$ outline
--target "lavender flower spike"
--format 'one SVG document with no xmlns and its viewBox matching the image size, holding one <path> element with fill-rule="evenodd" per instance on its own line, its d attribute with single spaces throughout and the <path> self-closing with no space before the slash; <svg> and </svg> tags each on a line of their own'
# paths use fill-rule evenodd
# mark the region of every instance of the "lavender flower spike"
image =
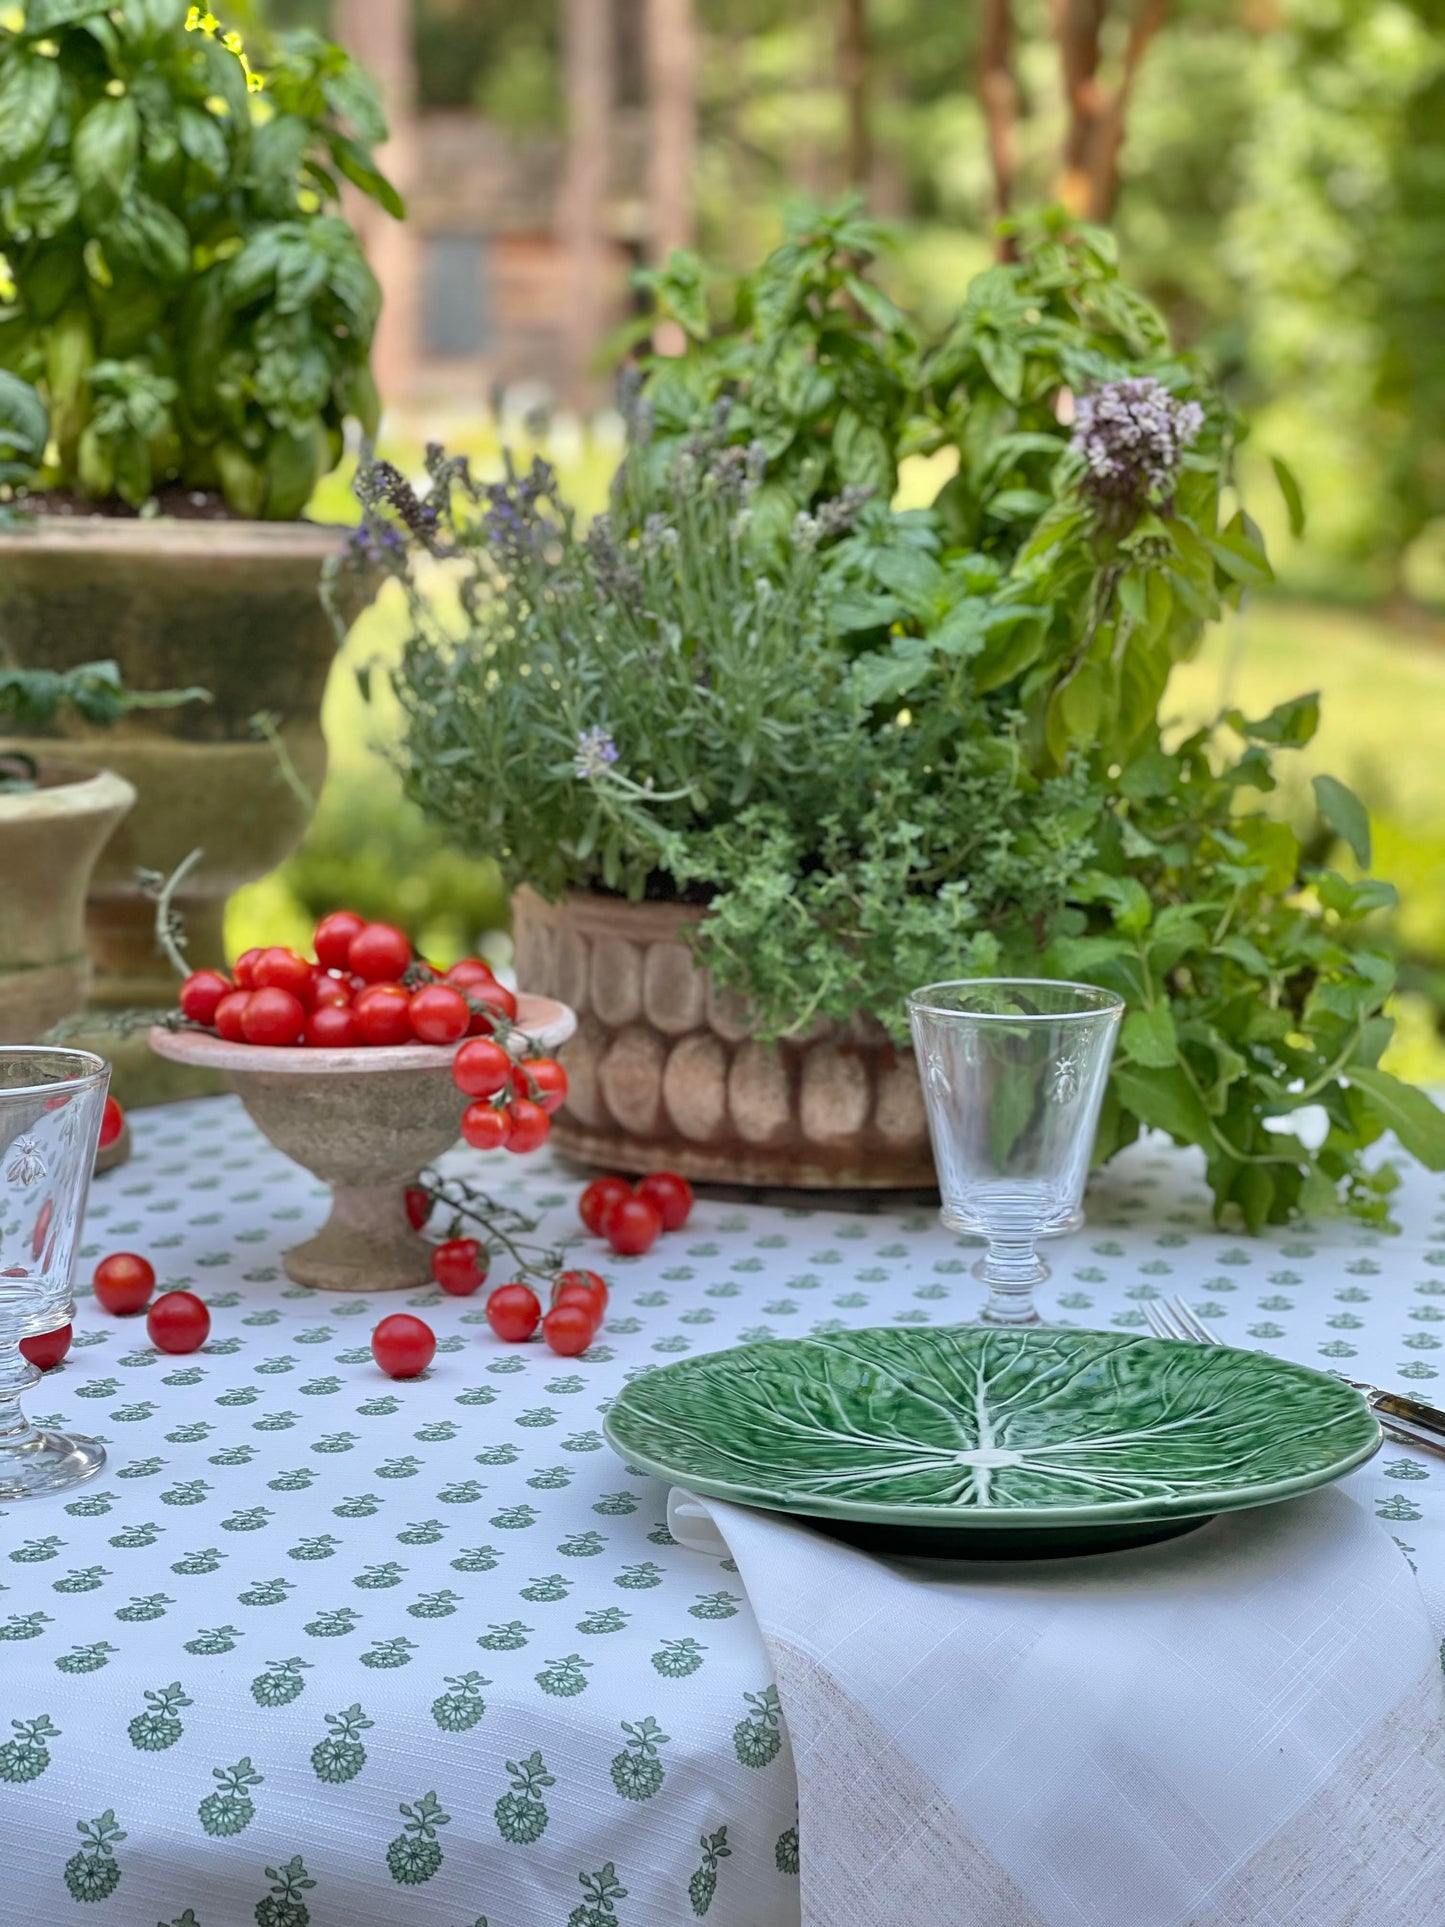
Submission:
<svg viewBox="0 0 1445 1927">
<path fill-rule="evenodd" d="M 575 773 L 579 779 L 594 780 L 605 774 L 610 766 L 618 760 L 619 752 L 612 735 L 601 726 L 594 726 L 578 734 L 574 765 Z"/>
<path fill-rule="evenodd" d="M 1071 447 L 1083 456 L 1087 471 L 1084 487 L 1095 496 L 1112 500 L 1141 502 L 1151 494 L 1167 495 L 1176 480 L 1184 450 L 1195 440 L 1204 422 L 1203 408 L 1196 402 L 1180 402 L 1154 376 L 1116 380 L 1078 397 Z"/>
</svg>

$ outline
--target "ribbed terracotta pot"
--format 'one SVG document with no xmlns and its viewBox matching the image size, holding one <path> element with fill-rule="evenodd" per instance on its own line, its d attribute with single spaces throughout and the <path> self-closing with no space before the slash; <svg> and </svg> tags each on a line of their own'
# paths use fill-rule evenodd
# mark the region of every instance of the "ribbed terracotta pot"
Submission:
<svg viewBox="0 0 1445 1927">
<path fill-rule="evenodd" d="M 93 866 L 107 839 L 136 798 L 133 786 L 111 771 L 95 772 L 66 764 L 42 763 L 33 791 L 0 792 L 0 1043 L 35 1042 L 57 1021 L 82 1008 L 91 977 L 85 942 L 85 903 Z"/>
<path fill-rule="evenodd" d="M 560 1055 L 569 1075 L 568 1103 L 553 1121 L 552 1140 L 561 1151 L 587 1162 L 625 1171 L 667 1167 L 702 1180 L 799 1188 L 918 1188 L 935 1184 L 921 1089 L 911 1052 L 894 1048 L 875 1020 L 861 1015 L 845 1027 L 817 1024 L 804 1039 L 759 1043 L 746 1005 L 720 992 L 695 962 L 685 937 L 706 913 L 697 906 L 640 902 L 576 892 L 554 906 L 525 888 L 513 900 L 518 980 L 576 1010 L 578 1031 Z"/>
</svg>

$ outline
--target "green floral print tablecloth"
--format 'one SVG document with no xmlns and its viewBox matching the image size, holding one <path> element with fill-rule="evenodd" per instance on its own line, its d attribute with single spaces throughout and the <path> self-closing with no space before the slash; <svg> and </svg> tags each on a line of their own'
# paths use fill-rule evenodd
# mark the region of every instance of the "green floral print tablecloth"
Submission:
<svg viewBox="0 0 1445 1927">
<path fill-rule="evenodd" d="M 607 1260 L 612 1312 L 596 1344 L 576 1361 L 494 1340 L 477 1299 L 333 1296 L 290 1285 L 279 1257 L 323 1212 L 320 1188 L 258 1138 L 233 1099 L 209 1099 L 133 1117 L 136 1157 L 93 1187 L 85 1258 L 135 1248 L 211 1305 L 212 1338 L 190 1359 L 157 1355 L 140 1322 L 107 1318 L 82 1294 L 72 1355 L 29 1396 L 34 1416 L 103 1436 L 110 1460 L 75 1497 L 0 1511 L 0 1805 L 7 1844 L 3 1917 L 35 1927 L 88 1918 L 120 1927 L 495 1927 L 792 1927 L 799 1917 L 796 1788 L 781 1707 L 737 1573 L 669 1538 L 665 1486 L 627 1469 L 602 1441 L 601 1412 L 629 1374 L 683 1355 L 770 1335 L 968 1318 L 979 1300 L 968 1247 L 917 1205 L 793 1208 L 702 1198 L 688 1227 L 637 1260 Z M 1194 1160 L 1154 1143 L 1121 1158 L 1093 1187 L 1086 1230 L 1054 1245 L 1044 1313 L 1080 1325 L 1142 1330 L 1145 1299 L 1180 1289 L 1225 1338 L 1433 1395 L 1445 1331 L 1445 1184 L 1412 1170 L 1399 1199 L 1400 1239 L 1337 1223 L 1240 1239 L 1213 1229 Z M 1416 1566 L 1428 1593 L 1445 1596 L 1444 1463 L 1391 1444 L 1349 1484 Z M 600 1254 L 575 1221 L 578 1178 L 545 1153 L 525 1161 L 458 1154 L 455 1167 L 536 1214 L 587 1263 Z M 372 1325 L 404 1302 L 434 1324 L 439 1355 L 423 1380 L 393 1385 L 369 1359 Z"/>
</svg>

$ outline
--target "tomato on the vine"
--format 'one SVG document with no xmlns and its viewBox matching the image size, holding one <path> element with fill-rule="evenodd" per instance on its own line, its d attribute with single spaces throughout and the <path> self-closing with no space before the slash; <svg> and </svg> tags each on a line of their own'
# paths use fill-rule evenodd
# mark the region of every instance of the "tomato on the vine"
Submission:
<svg viewBox="0 0 1445 1927">
<path fill-rule="evenodd" d="M 657 1211 L 665 1231 L 677 1231 L 684 1227 L 690 1215 L 694 1200 L 692 1188 L 686 1179 L 671 1171 L 660 1171 L 645 1176 L 637 1185 L 637 1195 L 652 1204 Z"/>
<path fill-rule="evenodd" d="M 593 1180 L 584 1188 L 579 1201 L 579 1213 L 584 1224 L 593 1234 L 601 1235 L 603 1217 L 608 1207 L 617 1200 L 632 1196 L 632 1188 L 626 1180 L 616 1175 L 605 1175 Z"/>
<path fill-rule="evenodd" d="M 249 990 L 239 989 L 231 992 L 221 999 L 216 1008 L 213 1021 L 216 1032 L 225 1041 L 237 1043 L 245 1041 L 242 1020 L 252 994 Z"/>
<path fill-rule="evenodd" d="M 452 1065 L 453 1080 L 457 1088 L 471 1098 L 489 1098 L 503 1090 L 509 1082 L 512 1070 L 512 1061 L 504 1049 L 487 1039 L 477 1038 L 468 1040 L 457 1052 Z"/>
<path fill-rule="evenodd" d="M 432 1201 L 428 1192 L 420 1187 L 406 1187 L 404 1194 L 404 1201 L 407 1218 L 413 1230 L 420 1231 L 426 1224 L 431 1212 Z"/>
<path fill-rule="evenodd" d="M 252 975 L 253 987 L 259 990 L 272 988 L 286 991 L 304 1005 L 310 997 L 313 978 L 313 966 L 293 950 L 278 946 L 264 950 L 253 966 Z"/>
<path fill-rule="evenodd" d="M 313 944 L 319 964 L 328 969 L 344 969 L 348 967 L 350 945 L 355 937 L 365 928 L 365 920 L 355 912 L 343 909 L 329 914 L 318 923 L 314 933 Z"/>
<path fill-rule="evenodd" d="M 445 980 L 465 991 L 484 998 L 497 982 L 492 970 L 481 958 L 464 958 L 445 971 Z"/>
<path fill-rule="evenodd" d="M 222 999 L 231 993 L 233 987 L 229 979 L 218 971 L 206 969 L 193 972 L 182 983 L 178 998 L 179 1006 L 184 1016 L 192 1022 L 209 1028 L 214 1021 L 217 1008 Z"/>
<path fill-rule="evenodd" d="M 411 1042 L 413 1037 L 410 1013 L 410 995 L 400 983 L 387 982 L 370 985 L 358 994 L 351 1010 L 362 1042 L 371 1046 L 394 1046 Z"/>
<path fill-rule="evenodd" d="M 461 1117 L 460 1128 L 462 1137 L 471 1148 L 480 1151 L 501 1149 L 507 1140 L 507 1120 L 506 1113 L 483 1101 L 474 1101 L 466 1106 Z"/>
<path fill-rule="evenodd" d="M 430 1264 L 433 1279 L 444 1292 L 453 1296 L 469 1296 L 476 1292 L 485 1280 L 489 1266 L 489 1254 L 477 1239 L 463 1237 L 445 1240 L 433 1249 Z"/>
<path fill-rule="evenodd" d="M 93 1284 L 95 1298 L 104 1309 L 116 1315 L 132 1315 L 145 1309 L 154 1291 L 157 1276 L 149 1261 L 139 1254 L 115 1253 L 104 1258 L 96 1268 Z"/>
<path fill-rule="evenodd" d="M 568 1083 L 566 1071 L 557 1060 L 546 1056 L 524 1060 L 513 1067 L 511 1077 L 512 1087 L 517 1097 L 535 1101 L 550 1114 L 560 1109 L 567 1095 Z"/>
<path fill-rule="evenodd" d="M 447 1045 L 465 1037 L 469 1028 L 471 1013 L 466 999 L 460 990 L 444 983 L 430 983 L 411 994 L 409 1010 L 412 1030 L 420 1041 L 430 1044 Z"/>
<path fill-rule="evenodd" d="M 609 1205 L 602 1215 L 600 1227 L 603 1236 L 616 1252 L 622 1255 L 641 1255 L 648 1251 L 662 1231 L 662 1221 L 654 1205 L 643 1198 L 630 1194 Z"/>
<path fill-rule="evenodd" d="M 412 946 L 404 933 L 395 927 L 384 923 L 369 923 L 356 933 L 348 946 L 347 967 L 371 983 L 380 983 L 399 979 L 412 961 Z"/>
<path fill-rule="evenodd" d="M 529 1287 L 518 1281 L 498 1286 L 489 1295 L 486 1306 L 487 1322 L 498 1337 L 512 1344 L 531 1338 L 542 1318 L 541 1307 L 536 1295 Z"/>
<path fill-rule="evenodd" d="M 19 1350 L 28 1361 L 42 1371 L 50 1371 L 60 1364 L 70 1350 L 73 1334 L 73 1325 L 67 1324 L 51 1331 L 20 1339 Z"/>
<path fill-rule="evenodd" d="M 194 1352 L 202 1346 L 209 1335 L 211 1323 L 209 1311 L 201 1299 L 189 1291 L 177 1290 L 164 1293 L 151 1304 L 147 1317 L 147 1333 L 157 1349 L 168 1354 L 182 1355 Z"/>
<path fill-rule="evenodd" d="M 409 1314 L 399 1313 L 384 1318 L 375 1329 L 370 1340 L 373 1358 L 383 1372 L 395 1379 L 407 1379 L 419 1376 L 431 1362 L 436 1350 L 435 1336 L 425 1322 Z"/>
<path fill-rule="evenodd" d="M 300 1000 L 288 990 L 273 986 L 252 991 L 241 1014 L 240 1025 L 244 1040 L 251 1045 L 278 1047 L 293 1045 L 299 1042 L 306 1023 L 306 1013 Z"/>
<path fill-rule="evenodd" d="M 524 1155 L 536 1150 L 545 1142 L 550 1130 L 550 1118 L 542 1106 L 525 1099 L 514 1099 L 505 1113 L 506 1121 L 505 1149 L 515 1154 Z"/>
<path fill-rule="evenodd" d="M 588 1309 L 578 1304 L 569 1302 L 556 1305 L 542 1319 L 542 1336 L 551 1350 L 561 1356 L 576 1356 L 587 1349 L 596 1334 L 598 1320 Z"/>
<path fill-rule="evenodd" d="M 362 1041 L 356 1018 L 351 1008 L 345 1005 L 320 1004 L 307 1016 L 303 1037 L 304 1045 L 315 1048 L 346 1048 L 358 1046 Z"/>
<path fill-rule="evenodd" d="M 104 1149 L 117 1140 L 125 1127 L 125 1114 L 118 1101 L 113 1097 L 108 1095 L 104 1104 L 97 1148 Z"/>
<path fill-rule="evenodd" d="M 233 980 L 237 989 L 249 989 L 254 987 L 254 967 L 264 952 L 264 946 L 258 946 L 247 950 L 239 956 L 233 970 Z"/>
<path fill-rule="evenodd" d="M 609 1296 L 609 1290 L 603 1278 L 594 1271 L 586 1269 L 568 1269 L 559 1273 L 554 1281 L 553 1294 L 553 1303 L 562 1302 L 563 1293 L 584 1292 L 598 1305 L 600 1311 L 605 1312 Z"/>
<path fill-rule="evenodd" d="M 473 1002 L 489 1005 L 491 1010 L 473 1008 L 470 1027 L 472 1035 L 489 1036 L 496 1030 L 496 1012 L 507 1022 L 515 1022 L 517 1014 L 517 1001 L 515 995 L 504 986 L 495 981 L 487 985 L 465 985 L 466 993 Z"/>
</svg>

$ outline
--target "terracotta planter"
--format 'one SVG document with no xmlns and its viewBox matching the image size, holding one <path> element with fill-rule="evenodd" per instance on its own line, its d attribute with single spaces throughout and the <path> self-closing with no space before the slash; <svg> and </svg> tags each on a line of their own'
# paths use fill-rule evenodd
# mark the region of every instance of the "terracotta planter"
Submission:
<svg viewBox="0 0 1445 1927">
<path fill-rule="evenodd" d="M 295 1282 L 320 1289 L 360 1293 L 413 1288 L 429 1283 L 431 1245 L 413 1230 L 405 1213 L 404 1191 L 426 1167 L 458 1141 L 460 1115 L 466 1101 L 454 1086 L 450 1067 L 457 1047 L 417 1045 L 346 1049 L 271 1048 L 228 1043 L 207 1032 L 156 1028 L 149 1033 L 150 1047 L 164 1059 L 226 1073 L 256 1125 L 274 1146 L 332 1187 L 331 1213 L 319 1233 L 285 1253 L 285 1270 Z M 518 1022 L 544 1049 L 553 1049 L 573 1034 L 574 1013 L 548 999 L 524 994 L 519 997 Z"/>
<path fill-rule="evenodd" d="M 572 1006 L 578 1014 L 578 1032 L 561 1054 L 570 1078 L 569 1102 L 554 1121 L 552 1142 L 578 1159 L 627 1171 L 668 1166 L 697 1179 L 771 1186 L 861 1188 L 929 1188 L 935 1183 L 921 1090 L 911 1052 L 895 1050 L 874 1020 L 861 1016 L 846 1027 L 816 1025 L 804 1039 L 765 1046 L 756 1040 L 746 1007 L 720 993 L 694 962 L 685 937 L 706 912 L 690 905 L 639 903 L 577 892 L 554 906 L 524 888 L 514 902 L 518 978 Z"/>
<path fill-rule="evenodd" d="M 93 867 L 108 837 L 135 801 L 135 789 L 119 775 L 52 763 L 42 765 L 36 790 L 0 794 L 0 1043 L 35 1042 L 56 1022 L 82 1008 L 91 978 L 85 943 L 85 904 Z"/>
<path fill-rule="evenodd" d="M 291 760 L 314 794 L 326 771 L 319 707 L 335 650 L 334 633 L 317 596 L 323 561 L 337 549 L 343 532 L 311 524 L 46 517 L 0 539 L 0 658 L 34 668 L 68 669 L 90 660 L 114 658 L 133 689 L 203 686 L 213 701 L 131 714 L 107 730 L 62 718 L 68 760 L 113 769 L 136 787 L 138 802 L 97 863 L 86 915 L 96 973 L 92 1000 L 105 1006 L 166 1006 L 174 999 L 174 976 L 153 949 L 153 907 L 135 885 L 137 865 L 168 874 L 196 846 L 206 852 L 177 895 L 195 965 L 222 963 L 222 917 L 226 899 L 237 887 L 270 871 L 298 845 L 309 813 L 283 778 L 273 749 L 253 733 L 250 719 L 261 710 L 274 715 Z M 34 755 L 55 746 L 24 742 Z"/>
</svg>

